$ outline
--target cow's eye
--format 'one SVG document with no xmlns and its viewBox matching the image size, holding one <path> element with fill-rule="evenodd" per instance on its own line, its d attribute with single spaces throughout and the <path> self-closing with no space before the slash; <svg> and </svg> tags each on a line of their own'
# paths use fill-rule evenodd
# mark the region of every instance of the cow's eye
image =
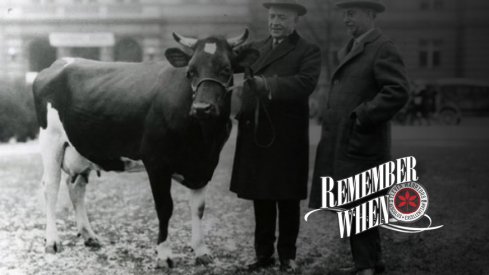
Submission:
<svg viewBox="0 0 489 275">
<path fill-rule="evenodd" d="M 190 68 L 187 72 L 187 78 L 193 78 L 197 76 L 197 72 L 194 68 Z"/>
<path fill-rule="evenodd" d="M 227 67 L 228 68 L 224 68 L 220 71 L 220 75 L 223 77 L 227 78 L 231 76 L 232 72 L 232 70 L 231 69 Z"/>
</svg>

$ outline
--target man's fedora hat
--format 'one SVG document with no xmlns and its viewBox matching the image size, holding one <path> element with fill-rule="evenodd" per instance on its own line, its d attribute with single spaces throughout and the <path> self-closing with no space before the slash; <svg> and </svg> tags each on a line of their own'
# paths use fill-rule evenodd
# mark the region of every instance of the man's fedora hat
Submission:
<svg viewBox="0 0 489 275">
<path fill-rule="evenodd" d="M 306 15 L 307 11 L 306 7 L 302 5 L 297 3 L 297 1 L 293 0 L 270 0 L 270 1 L 263 3 L 263 6 L 268 9 L 272 7 L 272 6 L 276 6 L 291 9 L 297 11 L 298 15 L 301 16 Z"/>
<path fill-rule="evenodd" d="M 369 8 L 379 13 L 383 12 L 386 8 L 384 4 L 379 0 L 341 0 L 337 2 L 336 1 L 336 6 L 340 8 L 359 7 Z"/>
</svg>

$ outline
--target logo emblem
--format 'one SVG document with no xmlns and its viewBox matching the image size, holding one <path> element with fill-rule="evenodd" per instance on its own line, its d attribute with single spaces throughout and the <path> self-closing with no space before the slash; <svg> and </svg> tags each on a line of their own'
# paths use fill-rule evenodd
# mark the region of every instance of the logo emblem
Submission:
<svg viewBox="0 0 489 275">
<path fill-rule="evenodd" d="M 391 213 L 392 217 L 401 222 L 413 222 L 422 218 L 426 212 L 428 207 L 428 195 L 426 189 L 421 185 L 415 182 L 409 182 L 393 186 L 389 192 L 389 212 Z"/>
</svg>

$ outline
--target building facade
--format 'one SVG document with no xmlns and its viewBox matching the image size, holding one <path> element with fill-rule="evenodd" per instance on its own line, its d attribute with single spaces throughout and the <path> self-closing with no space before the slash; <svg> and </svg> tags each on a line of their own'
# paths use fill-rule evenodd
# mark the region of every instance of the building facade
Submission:
<svg viewBox="0 0 489 275">
<path fill-rule="evenodd" d="M 0 0 L 0 76 L 21 76 L 28 72 L 35 72 L 47 66 L 58 57 L 76 56 L 109 61 L 138 61 L 163 59 L 163 49 L 175 45 L 171 33 L 175 31 L 186 35 L 197 36 L 216 33 L 234 35 L 240 32 L 247 26 L 251 29 L 253 37 L 265 37 L 267 33 L 267 12 L 262 6 L 262 0 Z M 394 41 L 404 57 L 410 76 L 414 79 L 460 78 L 484 80 L 489 79 L 489 55 L 486 51 L 489 47 L 489 22 L 486 18 L 489 11 L 489 0 L 385 0 L 387 12 L 378 15 L 378 25 Z M 302 0 L 310 12 L 299 23 L 299 32 L 308 39 L 322 45 L 324 72 L 320 82 L 325 86 L 330 72 L 337 63 L 336 53 L 348 40 L 340 14 L 334 5 L 335 0 Z"/>
<path fill-rule="evenodd" d="M 413 1 L 392 0 L 388 1 L 391 10 L 380 17 L 380 24 L 385 31 L 396 43 L 403 54 L 410 74 L 419 79 L 448 78 L 463 78 L 487 80 L 489 76 L 489 56 L 486 51 L 489 47 L 489 21 L 487 17 L 489 10 L 489 1 L 481 0 L 421 0 Z"/>
<path fill-rule="evenodd" d="M 29 72 L 37 72 L 48 66 L 57 58 L 72 56 L 107 61 L 128 61 L 137 62 L 149 60 L 159 60 L 163 58 L 164 49 L 176 45 L 172 37 L 172 32 L 178 32 L 185 35 L 198 37 L 204 34 L 214 33 L 236 35 L 243 31 L 249 21 L 248 0 L 1 0 L 0 8 L 0 76 L 15 77 L 22 77 Z"/>
</svg>

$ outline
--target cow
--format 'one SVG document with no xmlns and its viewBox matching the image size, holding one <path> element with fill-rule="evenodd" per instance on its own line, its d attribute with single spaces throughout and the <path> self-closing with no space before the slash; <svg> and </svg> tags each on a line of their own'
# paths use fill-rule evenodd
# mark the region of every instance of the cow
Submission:
<svg viewBox="0 0 489 275">
<path fill-rule="evenodd" d="M 138 63 L 104 62 L 74 58 L 65 58 L 57 60 L 48 68 L 40 72 L 33 84 L 33 90 L 36 113 L 40 127 L 39 141 L 43 167 L 42 185 L 46 204 L 46 225 L 45 252 L 56 254 L 61 248 L 55 220 L 55 208 L 62 172 L 68 176 L 66 182 L 74 208 L 78 232 L 87 247 L 100 247 L 102 243 L 91 227 L 85 206 L 84 196 L 90 173 L 94 171 L 131 171 L 146 170 L 149 179 L 159 223 L 159 234 L 156 248 L 158 265 L 173 267 L 171 246 L 167 243 L 168 225 L 174 207 L 170 191 L 172 177 L 190 189 L 190 204 L 192 220 L 192 235 L 190 243 L 198 263 L 212 263 L 212 257 L 203 240 L 201 225 L 205 205 L 204 198 L 205 189 L 218 163 L 220 152 L 231 131 L 230 108 L 233 74 L 241 71 L 252 64 L 259 56 L 258 51 L 244 48 L 238 52 L 237 48 L 248 40 L 248 29 L 238 37 L 226 39 L 220 36 L 213 36 L 203 39 L 192 38 L 173 33 L 174 38 L 183 48 L 170 48 L 165 51 L 167 61 Z"/>
</svg>

